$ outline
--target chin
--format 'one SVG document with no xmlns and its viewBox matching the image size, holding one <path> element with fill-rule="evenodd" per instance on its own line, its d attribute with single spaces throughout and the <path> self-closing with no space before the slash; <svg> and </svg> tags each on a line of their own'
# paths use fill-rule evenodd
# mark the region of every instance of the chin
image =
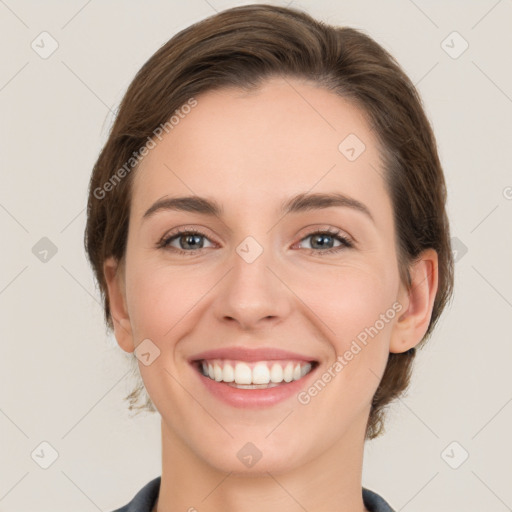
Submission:
<svg viewBox="0 0 512 512">
<path fill-rule="evenodd" d="M 253 437 L 235 438 L 223 443 L 219 442 L 214 450 L 209 450 L 205 446 L 199 455 L 205 463 L 217 470 L 226 473 L 231 473 L 243 476 L 268 476 L 268 472 L 275 474 L 290 471 L 301 465 L 301 459 L 305 454 L 298 451 L 306 449 L 304 439 L 296 446 L 290 442 L 288 436 L 288 442 L 281 439 L 269 440 L 260 435 L 261 440 L 257 440 Z"/>
</svg>

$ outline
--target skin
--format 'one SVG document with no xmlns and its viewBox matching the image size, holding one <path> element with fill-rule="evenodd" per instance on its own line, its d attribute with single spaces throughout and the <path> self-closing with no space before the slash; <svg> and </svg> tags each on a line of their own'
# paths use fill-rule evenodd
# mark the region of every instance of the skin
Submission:
<svg viewBox="0 0 512 512">
<path fill-rule="evenodd" d="M 438 282 L 437 253 L 429 248 L 410 269 L 413 285 L 408 291 L 399 278 L 391 202 L 384 186 L 377 142 L 360 110 L 342 98 L 311 83 L 290 78 L 272 78 L 250 94 L 231 88 L 198 95 L 198 105 L 145 157 L 134 177 L 127 249 L 124 261 L 106 260 L 104 266 L 117 342 L 128 353 L 149 337 L 161 353 L 149 366 L 138 364 L 147 391 L 162 417 L 162 478 L 157 512 L 212 511 L 365 512 L 361 491 L 364 437 L 371 401 L 386 365 L 389 352 L 403 352 L 421 342 L 429 323 Z M 310 356 L 320 362 L 319 376 L 327 370 L 365 327 L 372 326 L 397 300 L 403 308 L 306 406 L 299 403 L 296 396 L 268 408 L 246 409 L 231 407 L 209 394 L 186 359 L 207 349 L 234 346 L 261 347 L 275 346 Z M 375 221 L 353 208 L 336 206 L 280 216 L 278 209 L 282 201 L 300 192 L 341 192 L 367 205 Z M 159 211 L 143 221 L 143 213 L 161 197 L 196 195 L 216 200 L 225 209 L 221 217 L 188 212 Z M 192 251 L 178 235 L 168 248 L 156 248 L 159 239 L 180 225 L 204 231 L 195 255 L 179 254 L 171 248 Z M 310 234 L 334 227 L 356 244 L 350 249 L 333 237 L 328 247 L 342 247 L 339 252 L 324 255 Z M 364 142 L 366 149 L 355 161 L 349 161 L 337 147 L 351 132 Z M 235 250 L 250 235 L 264 248 L 262 254 L 249 265 Z M 263 453 L 261 459 L 249 469 L 240 462 L 236 453 L 249 441 Z"/>
</svg>

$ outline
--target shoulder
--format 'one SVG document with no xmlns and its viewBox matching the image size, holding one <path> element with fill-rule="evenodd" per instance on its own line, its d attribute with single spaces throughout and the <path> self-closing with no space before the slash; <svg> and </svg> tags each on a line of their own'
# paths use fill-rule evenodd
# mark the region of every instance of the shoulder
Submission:
<svg viewBox="0 0 512 512">
<path fill-rule="evenodd" d="M 387 502 L 378 494 L 370 490 L 363 487 L 363 502 L 365 507 L 371 512 L 395 512 Z"/>
<path fill-rule="evenodd" d="M 161 476 L 158 476 L 149 482 L 141 489 L 137 493 L 129 503 L 124 506 L 113 511 L 114 512 L 151 512 L 158 496 L 160 486 Z"/>
</svg>

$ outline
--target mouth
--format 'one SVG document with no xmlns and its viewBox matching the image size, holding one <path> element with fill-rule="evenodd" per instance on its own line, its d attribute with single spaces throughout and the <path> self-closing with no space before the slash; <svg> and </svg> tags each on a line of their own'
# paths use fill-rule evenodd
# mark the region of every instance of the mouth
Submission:
<svg viewBox="0 0 512 512">
<path fill-rule="evenodd" d="M 250 390 L 266 389 L 283 386 L 301 380 L 318 366 L 318 361 L 313 360 L 309 361 L 289 359 L 285 360 L 272 360 L 248 361 L 214 358 L 216 359 L 199 359 L 191 362 L 194 368 L 205 378 L 237 389 Z"/>
<path fill-rule="evenodd" d="M 257 347 L 231 346 L 205 351 L 194 355 L 188 361 L 197 377 L 209 396 L 230 406 L 241 409 L 270 407 L 297 397 L 298 393 L 309 384 L 319 370 L 320 362 L 307 355 L 273 347 Z"/>
</svg>

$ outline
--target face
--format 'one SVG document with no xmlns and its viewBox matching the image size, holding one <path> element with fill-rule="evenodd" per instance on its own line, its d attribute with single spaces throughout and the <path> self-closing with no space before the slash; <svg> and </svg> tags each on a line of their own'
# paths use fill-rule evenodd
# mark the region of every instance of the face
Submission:
<svg viewBox="0 0 512 512">
<path fill-rule="evenodd" d="M 339 96 L 309 83 L 275 78 L 249 94 L 233 88 L 198 95 L 196 107 L 148 153 L 134 176 L 128 238 L 124 265 L 118 275 L 124 306 L 116 307 L 117 339 L 124 350 L 133 351 L 144 339 L 147 364 L 138 363 L 147 391 L 160 413 L 168 435 L 192 457 L 222 471 L 284 471 L 299 467 L 331 449 L 363 439 L 372 399 L 387 362 L 405 296 L 399 277 L 391 201 L 384 186 L 377 142 L 360 110 Z M 230 381 L 230 365 L 240 382 L 282 380 L 291 370 L 292 380 L 266 389 L 240 389 L 216 379 L 220 376 Z M 189 200 L 174 208 L 166 200 L 189 196 L 214 202 L 220 209 L 214 214 Z M 259 451 L 262 457 L 253 470 L 241 462 L 244 454 L 254 455 Z M 213 379 L 200 373 L 203 359 L 212 364 Z"/>
</svg>

